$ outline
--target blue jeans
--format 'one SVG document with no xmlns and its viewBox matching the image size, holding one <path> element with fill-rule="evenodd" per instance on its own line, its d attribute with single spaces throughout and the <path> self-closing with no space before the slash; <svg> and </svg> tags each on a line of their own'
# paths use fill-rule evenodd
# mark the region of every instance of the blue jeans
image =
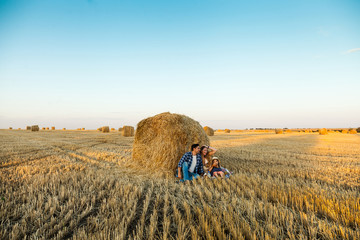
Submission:
<svg viewBox="0 0 360 240">
<path fill-rule="evenodd" d="M 182 169 L 183 179 L 182 179 L 179 181 L 193 180 L 193 178 L 195 179 L 199 177 L 200 175 L 196 173 L 189 172 L 189 167 L 187 162 L 184 162 L 182 166 Z"/>
</svg>

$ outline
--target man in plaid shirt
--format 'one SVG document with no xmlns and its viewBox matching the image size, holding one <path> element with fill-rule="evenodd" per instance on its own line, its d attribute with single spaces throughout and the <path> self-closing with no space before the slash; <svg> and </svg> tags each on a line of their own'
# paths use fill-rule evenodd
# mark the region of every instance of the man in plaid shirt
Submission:
<svg viewBox="0 0 360 240">
<path fill-rule="evenodd" d="M 202 159 L 200 153 L 200 148 L 199 144 L 193 144 L 191 147 L 191 152 L 188 152 L 183 155 L 179 162 L 178 167 L 178 177 L 183 181 L 187 180 L 191 180 L 198 177 L 204 173 Z"/>
</svg>

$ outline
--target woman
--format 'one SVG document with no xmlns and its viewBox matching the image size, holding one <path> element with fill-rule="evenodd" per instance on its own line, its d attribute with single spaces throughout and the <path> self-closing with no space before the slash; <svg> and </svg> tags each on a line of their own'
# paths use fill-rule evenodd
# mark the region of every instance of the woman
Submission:
<svg viewBox="0 0 360 240">
<path fill-rule="evenodd" d="M 200 148 L 200 153 L 202 158 L 205 176 L 208 175 L 209 175 L 208 172 L 210 167 L 211 157 L 212 156 L 216 153 L 217 149 L 213 148 L 214 147 L 206 146 L 205 145 Z"/>
</svg>

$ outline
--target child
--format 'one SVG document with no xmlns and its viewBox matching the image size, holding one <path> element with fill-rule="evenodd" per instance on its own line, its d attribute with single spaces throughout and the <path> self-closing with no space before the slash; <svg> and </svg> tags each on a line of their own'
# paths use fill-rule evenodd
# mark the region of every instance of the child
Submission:
<svg viewBox="0 0 360 240">
<path fill-rule="evenodd" d="M 219 177 L 224 178 L 224 173 L 221 168 L 220 163 L 217 157 L 213 157 L 211 167 L 209 169 L 211 176 Z"/>
</svg>

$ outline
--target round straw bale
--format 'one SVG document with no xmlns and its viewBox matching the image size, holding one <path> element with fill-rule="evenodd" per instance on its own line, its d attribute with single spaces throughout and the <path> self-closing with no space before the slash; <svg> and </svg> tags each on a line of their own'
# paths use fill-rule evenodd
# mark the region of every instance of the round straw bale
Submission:
<svg viewBox="0 0 360 240">
<path fill-rule="evenodd" d="M 128 137 L 130 136 L 134 136 L 134 127 L 130 126 L 123 126 L 122 131 L 122 136 Z"/>
<path fill-rule="evenodd" d="M 283 134 L 283 129 L 275 129 L 275 133 L 278 134 Z"/>
<path fill-rule="evenodd" d="M 31 126 L 31 131 L 39 131 L 39 126 L 38 125 L 35 125 Z"/>
<path fill-rule="evenodd" d="M 345 130 L 345 129 L 341 131 L 341 133 L 346 134 L 348 133 L 348 130 Z"/>
<path fill-rule="evenodd" d="M 205 126 L 204 129 L 205 133 L 209 136 L 214 136 L 214 131 L 211 127 Z"/>
<path fill-rule="evenodd" d="M 289 129 L 288 129 L 284 132 L 288 133 L 292 133 L 293 132 Z"/>
<path fill-rule="evenodd" d="M 14 128 L 10 127 L 9 126 L 9 130 L 12 130 Z"/>
<path fill-rule="evenodd" d="M 44 127 L 42 127 L 42 130 L 46 130 L 46 128 Z"/>
<path fill-rule="evenodd" d="M 122 130 L 122 128 L 120 128 L 117 130 L 121 132 Z"/>
<path fill-rule="evenodd" d="M 225 129 L 224 132 L 226 133 L 230 133 L 230 130 L 229 129 Z"/>
<path fill-rule="evenodd" d="M 109 126 L 103 126 L 102 129 L 103 134 L 104 133 L 108 133 L 109 131 Z"/>
<path fill-rule="evenodd" d="M 63 128 L 63 130 L 66 130 L 66 128 Z"/>
<path fill-rule="evenodd" d="M 45 128 L 45 127 L 41 129 L 46 130 L 44 129 L 49 130 L 49 127 Z"/>
<path fill-rule="evenodd" d="M 85 130 L 85 128 L 82 128 L 82 130 Z"/>
<path fill-rule="evenodd" d="M 31 126 L 26 126 L 26 130 L 31 130 Z"/>
<path fill-rule="evenodd" d="M 115 131 L 115 128 L 111 128 L 111 131 Z"/>
<path fill-rule="evenodd" d="M 327 131 L 327 129 L 325 128 L 321 128 L 323 129 L 319 129 L 319 133 L 320 135 L 324 135 L 328 134 Z"/>
<path fill-rule="evenodd" d="M 133 147 L 132 156 L 133 160 L 144 167 L 148 167 L 161 168 L 169 170 L 174 170 L 179 162 L 180 159 L 185 152 L 191 151 L 191 145 L 197 143 L 201 145 L 209 145 L 209 139 L 204 130 L 198 122 L 184 115 L 174 114 L 167 112 L 150 117 L 139 122 L 137 126 Z"/>
<path fill-rule="evenodd" d="M 55 130 L 55 127 L 53 126 L 52 125 L 51 130 Z"/>
<path fill-rule="evenodd" d="M 349 132 L 349 134 L 357 134 L 357 133 L 356 129 L 350 129 Z"/>
</svg>

